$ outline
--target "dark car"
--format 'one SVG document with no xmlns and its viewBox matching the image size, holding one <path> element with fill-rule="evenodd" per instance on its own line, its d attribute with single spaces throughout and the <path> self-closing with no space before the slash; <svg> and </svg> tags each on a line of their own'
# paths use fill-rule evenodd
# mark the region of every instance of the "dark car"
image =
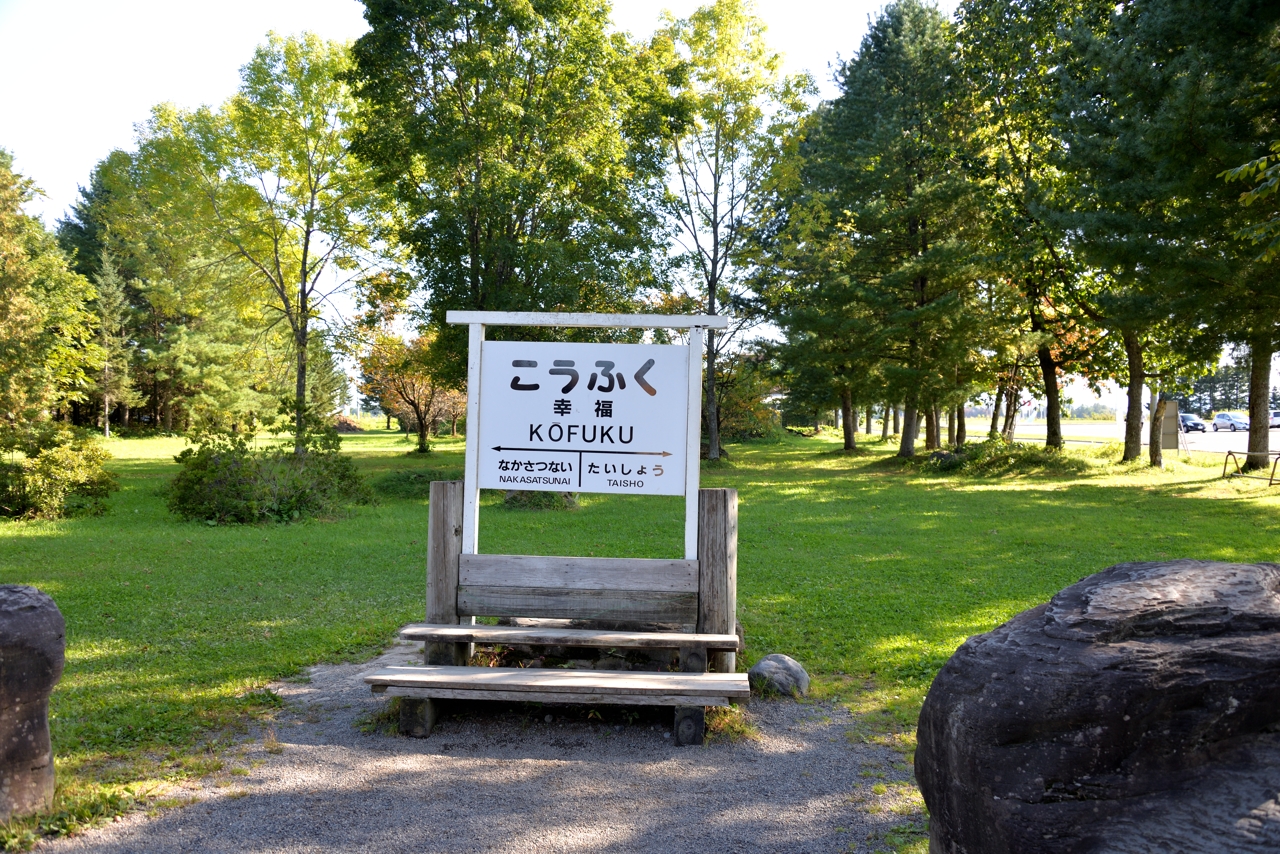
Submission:
<svg viewBox="0 0 1280 854">
<path fill-rule="evenodd" d="M 1182 429 L 1184 433 L 1195 432 L 1207 432 L 1207 427 L 1206 423 L 1196 416 L 1188 413 L 1179 414 Z"/>
<path fill-rule="evenodd" d="M 1212 424 L 1212 429 L 1216 432 L 1220 430 L 1229 430 L 1233 432 L 1240 430 L 1249 430 L 1249 421 L 1242 417 L 1233 413 L 1217 413 L 1214 418 Z"/>
</svg>

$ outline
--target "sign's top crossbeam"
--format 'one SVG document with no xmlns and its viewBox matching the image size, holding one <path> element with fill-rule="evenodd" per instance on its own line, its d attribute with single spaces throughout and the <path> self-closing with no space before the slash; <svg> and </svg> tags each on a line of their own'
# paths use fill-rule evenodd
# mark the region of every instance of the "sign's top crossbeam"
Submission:
<svg viewBox="0 0 1280 854">
<path fill-rule="evenodd" d="M 589 327 L 638 328 L 665 328 L 680 329 L 697 328 L 726 329 L 728 324 L 728 318 L 723 316 L 701 315 L 635 315 L 563 312 L 447 311 L 446 321 L 451 324 L 513 325 L 528 326 Z"/>
</svg>

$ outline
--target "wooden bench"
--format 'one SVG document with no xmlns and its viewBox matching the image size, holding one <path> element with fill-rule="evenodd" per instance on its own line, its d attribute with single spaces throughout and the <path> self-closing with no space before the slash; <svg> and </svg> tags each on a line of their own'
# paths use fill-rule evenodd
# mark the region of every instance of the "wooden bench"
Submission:
<svg viewBox="0 0 1280 854">
<path fill-rule="evenodd" d="M 429 734 L 447 700 L 495 700 L 524 702 L 659 705 L 675 706 L 675 743 L 701 744 L 705 731 L 705 708 L 747 699 L 751 695 L 746 675 L 736 673 L 736 490 L 699 490 L 698 560 L 615 559 L 461 554 L 462 481 L 431 483 L 428 529 L 427 622 L 408 625 L 399 633 L 403 640 L 424 642 L 424 666 L 384 668 L 364 677 L 375 693 L 401 697 L 401 732 L 419 737 Z M 680 672 L 664 672 L 467 666 L 475 643 L 529 646 L 678 651 Z M 508 617 L 585 622 L 588 627 L 475 625 L 474 617 Z M 637 623 L 663 630 L 634 630 Z"/>
</svg>

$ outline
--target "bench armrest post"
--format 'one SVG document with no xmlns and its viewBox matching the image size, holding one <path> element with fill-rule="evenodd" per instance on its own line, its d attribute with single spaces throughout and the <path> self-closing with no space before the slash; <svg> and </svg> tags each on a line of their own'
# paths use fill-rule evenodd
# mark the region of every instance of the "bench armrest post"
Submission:
<svg viewBox="0 0 1280 854">
<path fill-rule="evenodd" d="M 737 531 L 737 493 L 735 489 L 700 489 L 699 494 L 699 524 L 698 547 L 699 571 L 699 612 L 697 632 L 735 634 L 736 618 Z M 710 654 L 708 663 L 715 672 L 731 673 L 736 671 L 736 652 L 717 651 Z"/>
<path fill-rule="evenodd" d="M 427 547 L 427 600 L 426 619 L 428 623 L 454 625 L 460 622 L 457 610 L 457 594 L 462 537 L 464 493 L 463 481 L 435 481 L 430 484 Z M 472 644 L 428 643 L 424 650 L 424 663 L 442 665 L 465 665 L 471 659 Z"/>
</svg>

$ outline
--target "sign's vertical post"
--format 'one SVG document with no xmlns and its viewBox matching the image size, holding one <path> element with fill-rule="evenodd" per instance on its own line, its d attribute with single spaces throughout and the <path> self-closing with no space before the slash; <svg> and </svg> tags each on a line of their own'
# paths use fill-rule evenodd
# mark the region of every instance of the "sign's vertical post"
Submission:
<svg viewBox="0 0 1280 854">
<path fill-rule="evenodd" d="M 685 515 L 685 560 L 696 560 L 698 556 L 699 492 L 700 441 L 701 431 L 702 359 L 703 329 L 695 326 L 689 329 L 688 374 L 688 390 L 685 489 L 686 510 Z"/>
<path fill-rule="evenodd" d="M 464 505 L 463 510 L 461 554 L 477 554 L 478 537 L 479 483 L 480 416 L 481 354 L 485 331 L 484 324 L 470 323 L 469 331 L 466 438 L 464 470 Z"/>
</svg>

